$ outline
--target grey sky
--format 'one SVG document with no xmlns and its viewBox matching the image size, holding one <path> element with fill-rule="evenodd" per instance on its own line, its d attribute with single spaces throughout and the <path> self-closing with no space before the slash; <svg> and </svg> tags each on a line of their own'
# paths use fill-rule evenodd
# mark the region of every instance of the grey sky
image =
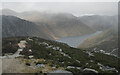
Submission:
<svg viewBox="0 0 120 75">
<path fill-rule="evenodd" d="M 47 13 L 52 12 L 60 12 L 71 13 L 78 16 L 86 14 L 90 14 L 105 15 L 115 15 L 117 14 L 117 10 L 118 6 L 117 7 L 117 2 L 4 2 L 3 4 L 2 2 L 2 7 L 3 9 L 6 8 L 14 10 L 18 12 L 28 11 L 32 11 L 34 10 L 44 12 L 49 12 Z"/>
</svg>

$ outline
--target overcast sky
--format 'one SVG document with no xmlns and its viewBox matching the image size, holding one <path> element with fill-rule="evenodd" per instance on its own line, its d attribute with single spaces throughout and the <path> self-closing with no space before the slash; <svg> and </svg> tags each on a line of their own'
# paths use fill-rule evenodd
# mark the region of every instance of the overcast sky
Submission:
<svg viewBox="0 0 120 75">
<path fill-rule="evenodd" d="M 89 14 L 104 15 L 116 15 L 117 13 L 118 8 L 117 3 L 118 2 L 6 2 L 2 3 L 2 8 L 5 9 L 5 8 L 13 10 L 18 12 L 29 11 L 35 11 L 33 10 L 44 12 L 49 12 L 47 13 L 52 12 L 60 12 L 71 13 L 77 16 L 83 15 L 85 14 Z"/>
<path fill-rule="evenodd" d="M 3 2 L 116 2 L 120 1 L 120 0 L 0 0 Z"/>
</svg>

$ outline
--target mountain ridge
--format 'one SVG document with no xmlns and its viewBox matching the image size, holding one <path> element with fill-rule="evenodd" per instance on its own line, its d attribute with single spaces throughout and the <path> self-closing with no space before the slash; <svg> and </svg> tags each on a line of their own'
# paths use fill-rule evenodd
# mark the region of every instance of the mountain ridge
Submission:
<svg viewBox="0 0 120 75">
<path fill-rule="evenodd" d="M 42 37 L 47 39 L 52 37 L 46 35 L 43 31 L 42 32 L 36 24 L 26 20 L 18 18 L 19 17 L 12 16 L 8 16 L 2 15 L 2 37 L 8 37 L 23 36 L 37 36 Z"/>
<path fill-rule="evenodd" d="M 17 13 L 16 11 L 16 14 L 6 13 L 5 14 L 5 10 L 2 11 L 4 12 L 3 15 L 14 15 L 20 18 L 33 22 L 37 25 L 39 26 L 42 31 L 46 32 L 46 34 L 47 34 L 51 37 L 56 40 L 56 39 L 69 36 L 75 36 L 88 34 L 96 32 L 95 31 L 95 30 L 86 25 L 77 19 L 77 17 L 76 17 L 71 14 L 66 13 L 50 14 L 46 13 L 34 12 L 29 12 Z"/>
</svg>

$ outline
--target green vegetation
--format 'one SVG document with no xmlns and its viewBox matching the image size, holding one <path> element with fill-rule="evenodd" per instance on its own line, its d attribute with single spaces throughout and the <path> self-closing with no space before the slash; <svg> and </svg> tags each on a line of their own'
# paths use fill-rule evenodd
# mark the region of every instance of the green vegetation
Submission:
<svg viewBox="0 0 120 75">
<path fill-rule="evenodd" d="M 101 70 L 99 65 L 97 64 L 100 63 L 105 66 L 109 66 L 110 67 L 115 68 L 119 71 L 120 70 L 120 66 L 118 65 L 118 61 L 120 61 L 120 59 L 117 58 L 113 56 L 107 55 L 100 53 L 96 53 L 92 52 L 93 56 L 90 56 L 87 52 L 86 50 L 79 49 L 68 46 L 67 44 L 54 41 L 50 40 L 47 40 L 35 37 L 33 37 L 29 38 L 33 40 L 29 40 L 28 38 L 23 38 L 23 39 L 27 41 L 26 48 L 24 48 L 22 52 L 19 54 L 25 55 L 24 58 L 25 60 L 24 61 L 27 66 L 30 66 L 32 64 L 36 65 L 39 64 L 43 64 L 47 66 L 47 69 L 49 66 L 49 70 L 53 71 L 51 70 L 54 70 L 50 68 L 55 67 L 57 69 L 61 69 L 59 68 L 70 71 L 75 74 L 78 75 L 75 73 L 83 73 L 83 70 L 86 68 L 90 68 L 96 70 L 100 73 L 115 73 L 115 71 L 105 71 Z M 37 72 L 40 71 L 38 72 L 42 72 L 45 73 L 41 70 L 43 69 L 37 69 Z M 22 38 L 17 38 L 19 39 L 14 43 L 18 43 L 21 39 Z M 68 66 L 72 66 L 75 68 L 68 68 Z M 32 58 L 28 57 L 30 56 L 34 56 Z M 5 42 L 8 43 L 11 41 L 9 39 L 9 42 Z M 79 67 L 80 67 L 80 69 L 76 68 Z M 8 52 L 9 54 L 9 51 Z"/>
<path fill-rule="evenodd" d="M 21 40 L 26 39 L 23 37 L 18 37 L 14 38 L 12 37 L 10 38 L 2 38 L 2 55 L 6 54 L 7 53 L 15 53 L 16 52 L 18 48 L 18 44 L 20 41 Z"/>
</svg>

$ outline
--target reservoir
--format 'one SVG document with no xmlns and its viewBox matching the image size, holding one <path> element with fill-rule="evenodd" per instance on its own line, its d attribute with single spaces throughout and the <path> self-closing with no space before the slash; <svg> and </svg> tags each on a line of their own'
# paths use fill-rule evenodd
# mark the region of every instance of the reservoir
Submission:
<svg viewBox="0 0 120 75">
<path fill-rule="evenodd" d="M 66 43 L 70 46 L 72 47 L 76 47 L 75 48 L 81 44 L 84 40 L 88 38 L 96 35 L 101 33 L 103 31 L 96 31 L 95 33 L 81 36 L 75 36 L 69 37 L 61 38 L 55 41 Z"/>
</svg>

